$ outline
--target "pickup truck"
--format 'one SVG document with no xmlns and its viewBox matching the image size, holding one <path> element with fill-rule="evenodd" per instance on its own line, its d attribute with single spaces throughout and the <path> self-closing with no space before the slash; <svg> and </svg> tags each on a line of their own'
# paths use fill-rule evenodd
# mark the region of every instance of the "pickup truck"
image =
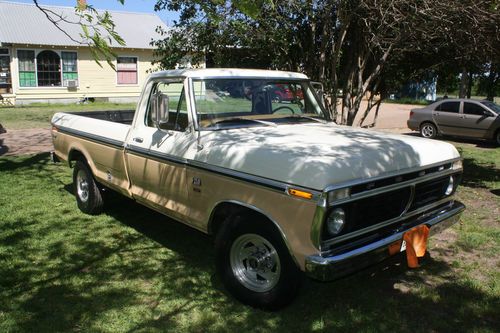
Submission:
<svg viewBox="0 0 500 333">
<path fill-rule="evenodd" d="M 396 135 L 336 125 L 324 108 L 308 78 L 304 74 L 275 71 L 231 69 L 189 69 L 157 72 L 148 78 L 135 111 L 72 113 L 56 113 L 51 121 L 55 157 L 72 167 L 76 200 L 80 211 L 96 215 L 103 210 L 102 189 L 112 189 L 142 204 L 214 237 L 217 273 L 224 285 L 234 297 L 247 304 L 266 309 L 279 309 L 292 301 L 305 275 L 318 280 L 329 281 L 363 268 L 399 252 L 414 250 L 413 245 L 406 242 L 407 236 L 425 228 L 431 235 L 458 221 L 464 205 L 452 198 L 461 179 L 462 161 L 456 149 L 450 144 L 417 137 Z M 289 90 L 287 99 L 277 99 L 274 92 L 284 86 Z"/>
</svg>

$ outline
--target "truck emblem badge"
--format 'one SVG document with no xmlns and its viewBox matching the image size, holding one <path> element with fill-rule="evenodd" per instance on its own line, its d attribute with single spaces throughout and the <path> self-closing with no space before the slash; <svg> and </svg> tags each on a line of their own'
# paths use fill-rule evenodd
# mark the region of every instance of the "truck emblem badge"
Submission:
<svg viewBox="0 0 500 333">
<path fill-rule="evenodd" d="M 367 190 L 373 189 L 375 187 L 375 183 L 371 183 L 367 184 L 366 189 L 367 187 Z"/>
<path fill-rule="evenodd" d="M 201 179 L 197 177 L 193 177 L 192 185 L 193 184 L 195 186 L 201 186 Z"/>
</svg>

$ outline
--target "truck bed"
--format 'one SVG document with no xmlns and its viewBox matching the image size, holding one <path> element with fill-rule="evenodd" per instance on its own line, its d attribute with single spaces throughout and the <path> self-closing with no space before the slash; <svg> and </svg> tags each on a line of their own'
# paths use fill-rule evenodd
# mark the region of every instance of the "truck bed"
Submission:
<svg viewBox="0 0 500 333">
<path fill-rule="evenodd" d="M 113 110 L 111 111 L 95 111 L 73 112 L 68 112 L 68 114 L 96 119 L 114 122 L 129 125 L 131 125 L 135 114 L 135 110 Z"/>
</svg>

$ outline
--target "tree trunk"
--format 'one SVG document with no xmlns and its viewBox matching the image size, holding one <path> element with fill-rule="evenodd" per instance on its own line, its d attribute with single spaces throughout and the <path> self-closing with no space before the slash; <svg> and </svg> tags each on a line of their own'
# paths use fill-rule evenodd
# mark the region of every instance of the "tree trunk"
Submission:
<svg viewBox="0 0 500 333">
<path fill-rule="evenodd" d="M 471 98 L 472 90 L 473 81 L 473 77 L 471 72 L 469 72 L 468 75 L 467 94 L 467 98 L 469 99 Z"/>
<path fill-rule="evenodd" d="M 464 98 L 466 97 L 466 93 L 468 82 L 468 72 L 466 68 L 464 66 L 462 69 L 460 84 L 459 91 L 459 98 Z"/>
</svg>

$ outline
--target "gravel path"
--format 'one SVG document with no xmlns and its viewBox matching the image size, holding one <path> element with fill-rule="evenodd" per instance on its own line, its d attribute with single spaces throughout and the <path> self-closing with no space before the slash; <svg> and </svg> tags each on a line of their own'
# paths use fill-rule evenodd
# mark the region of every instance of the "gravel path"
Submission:
<svg viewBox="0 0 500 333">
<path fill-rule="evenodd" d="M 0 135 L 0 156 L 7 156 L 31 154 L 51 151 L 53 148 L 51 139 L 50 128 L 44 128 L 24 129 L 10 130 L 7 128 L 7 132 Z M 406 121 L 408 117 L 410 109 L 417 107 L 413 105 L 393 104 L 382 104 L 379 113 L 377 124 L 374 129 L 396 133 L 408 133 L 412 132 L 406 126 Z M 371 124 L 373 116 L 370 116 L 365 122 L 365 124 Z M 360 114 L 364 109 L 362 103 Z M 355 123 L 357 126 L 357 119 Z"/>
</svg>

